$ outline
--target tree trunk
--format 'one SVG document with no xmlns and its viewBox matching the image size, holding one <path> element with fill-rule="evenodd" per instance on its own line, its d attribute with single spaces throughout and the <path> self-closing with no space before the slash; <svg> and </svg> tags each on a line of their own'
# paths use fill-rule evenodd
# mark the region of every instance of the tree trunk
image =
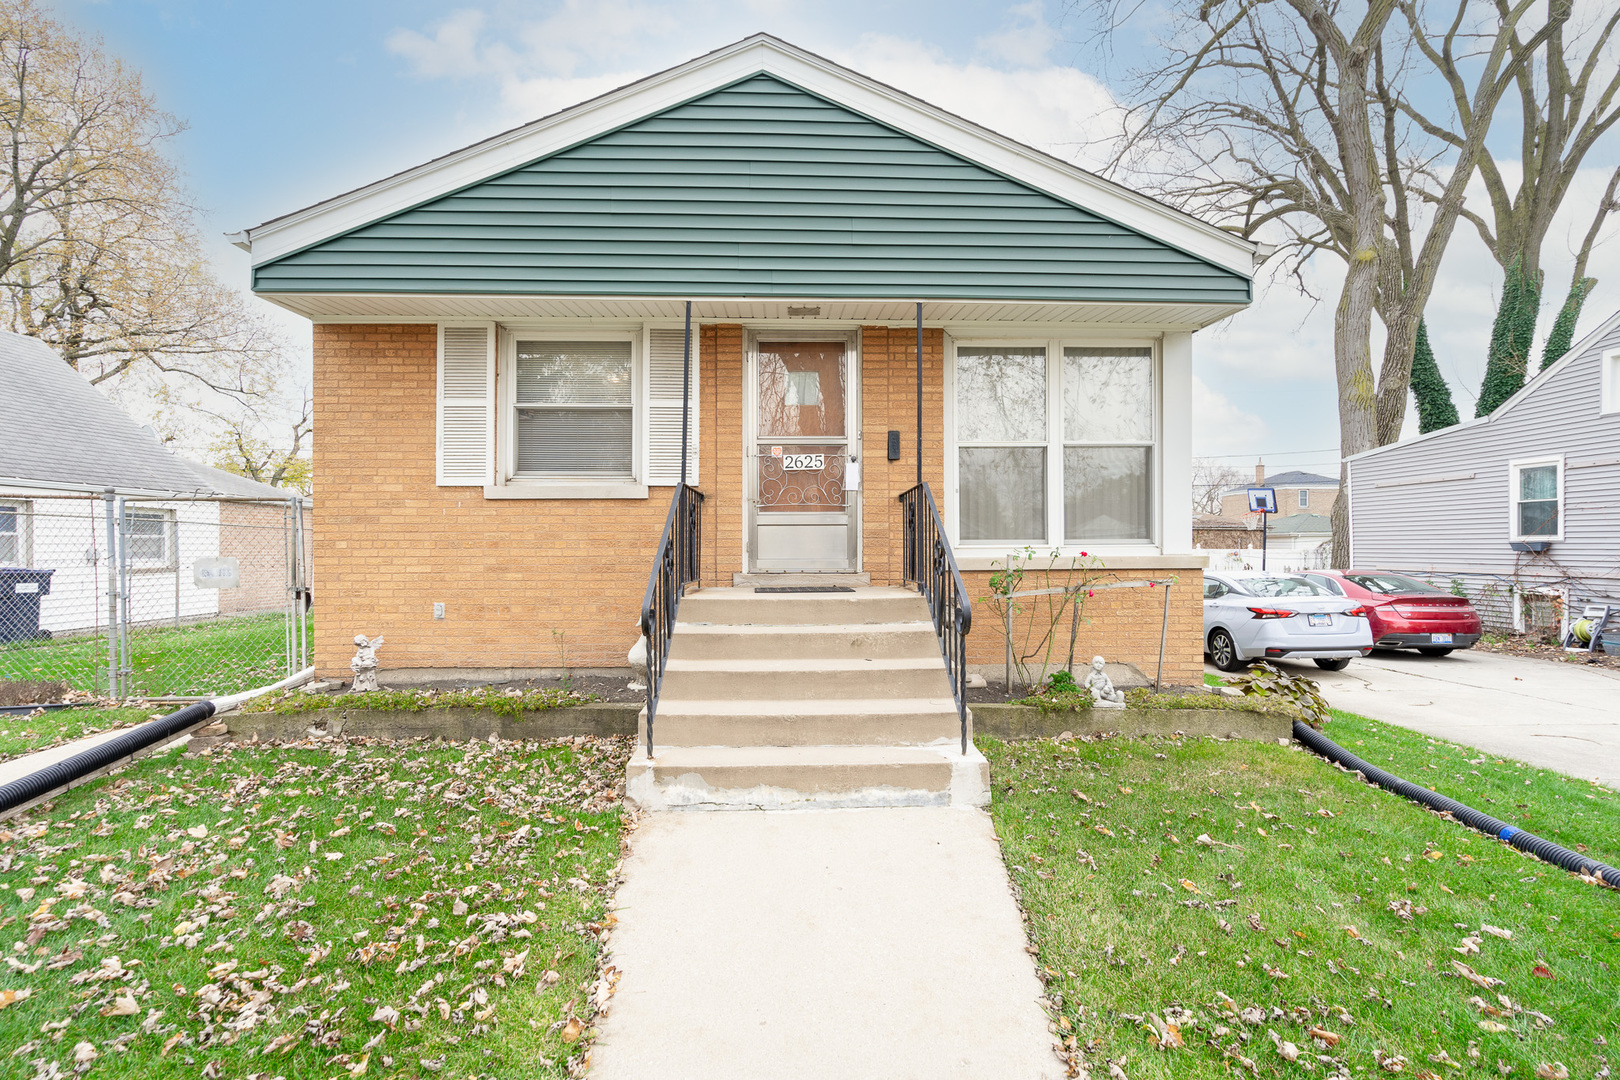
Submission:
<svg viewBox="0 0 1620 1080">
<path fill-rule="evenodd" d="M 1419 433 L 1423 434 L 1456 425 L 1460 418 L 1447 384 L 1440 372 L 1429 341 L 1425 320 L 1419 319 L 1411 375 L 1411 388 L 1419 418 Z"/>
<path fill-rule="evenodd" d="M 1539 279 L 1525 272 L 1522 262 L 1516 257 L 1505 271 L 1502 298 L 1493 328 L 1486 368 L 1476 409 L 1476 418 L 1488 415 L 1524 386 L 1539 305 L 1541 284 Z"/>
<path fill-rule="evenodd" d="M 1586 298 L 1597 283 L 1596 278 L 1586 277 L 1573 284 L 1546 340 L 1541 365 L 1543 370 L 1563 356 L 1573 342 L 1573 333 Z"/>
</svg>

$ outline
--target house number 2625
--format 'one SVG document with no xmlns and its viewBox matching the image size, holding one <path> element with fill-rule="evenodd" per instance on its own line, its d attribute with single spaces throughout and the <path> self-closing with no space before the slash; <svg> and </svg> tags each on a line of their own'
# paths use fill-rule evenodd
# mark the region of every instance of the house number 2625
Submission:
<svg viewBox="0 0 1620 1080">
<path fill-rule="evenodd" d="M 783 459 L 783 467 L 785 471 L 821 471 L 825 464 L 825 454 L 784 454 Z"/>
</svg>

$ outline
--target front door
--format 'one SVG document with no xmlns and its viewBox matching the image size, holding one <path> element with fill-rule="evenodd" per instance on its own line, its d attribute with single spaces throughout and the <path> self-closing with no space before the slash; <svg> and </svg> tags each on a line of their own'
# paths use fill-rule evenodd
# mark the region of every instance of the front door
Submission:
<svg viewBox="0 0 1620 1080">
<path fill-rule="evenodd" d="M 752 351 L 752 435 L 750 445 L 749 569 L 755 571 L 851 571 L 857 569 L 859 478 L 857 406 L 851 370 L 853 343 L 848 339 L 800 340 L 781 335 L 759 335 Z"/>
</svg>

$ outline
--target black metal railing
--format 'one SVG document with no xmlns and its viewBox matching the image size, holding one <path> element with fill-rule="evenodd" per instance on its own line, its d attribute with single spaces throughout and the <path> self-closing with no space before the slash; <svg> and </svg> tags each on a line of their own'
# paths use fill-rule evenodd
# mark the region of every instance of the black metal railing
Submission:
<svg viewBox="0 0 1620 1080">
<path fill-rule="evenodd" d="M 962 753 L 967 754 L 968 734 L 968 714 L 966 700 L 966 638 L 972 622 L 971 604 L 949 543 L 945 535 L 935 500 L 927 483 L 920 483 L 900 495 L 904 521 L 904 573 L 906 582 L 915 583 L 929 604 L 960 719 Z"/>
<path fill-rule="evenodd" d="M 683 483 L 676 487 L 662 535 L 659 541 L 641 612 L 641 630 L 646 642 L 647 658 L 647 712 L 646 735 L 648 757 L 653 755 L 653 731 L 659 693 L 680 600 L 687 584 L 698 580 L 701 552 L 701 508 L 704 497 L 702 492 Z"/>
</svg>

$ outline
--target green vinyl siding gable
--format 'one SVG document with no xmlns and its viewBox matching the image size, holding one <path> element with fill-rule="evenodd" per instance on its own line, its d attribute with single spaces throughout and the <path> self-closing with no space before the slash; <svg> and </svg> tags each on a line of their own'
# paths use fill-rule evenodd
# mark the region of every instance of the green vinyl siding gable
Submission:
<svg viewBox="0 0 1620 1080">
<path fill-rule="evenodd" d="M 1247 303 L 1248 279 L 773 78 L 760 74 L 506 173 L 254 268 L 255 292 L 325 293 L 913 298 L 1119 302 Z"/>
</svg>

